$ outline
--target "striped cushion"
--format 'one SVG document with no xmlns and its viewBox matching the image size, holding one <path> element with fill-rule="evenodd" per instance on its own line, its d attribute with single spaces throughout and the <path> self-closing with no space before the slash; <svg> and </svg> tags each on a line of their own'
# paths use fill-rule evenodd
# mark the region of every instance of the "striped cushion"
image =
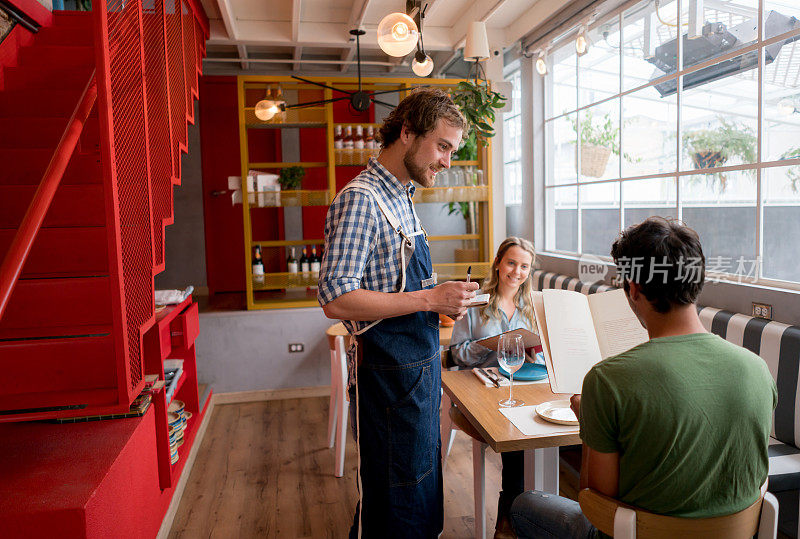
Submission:
<svg viewBox="0 0 800 539">
<path fill-rule="evenodd" d="M 794 490 L 800 488 L 800 449 L 793 446 L 785 444 L 771 437 L 769 443 L 769 490 L 773 492 L 779 492 L 787 490 Z"/>
<path fill-rule="evenodd" d="M 592 293 L 610 290 L 615 288 L 599 281 L 595 283 L 589 283 L 583 282 L 576 278 L 553 272 L 548 272 L 541 270 L 534 270 L 532 277 L 534 286 L 536 290 L 553 289 L 553 288 L 577 291 L 587 295 Z"/>
</svg>

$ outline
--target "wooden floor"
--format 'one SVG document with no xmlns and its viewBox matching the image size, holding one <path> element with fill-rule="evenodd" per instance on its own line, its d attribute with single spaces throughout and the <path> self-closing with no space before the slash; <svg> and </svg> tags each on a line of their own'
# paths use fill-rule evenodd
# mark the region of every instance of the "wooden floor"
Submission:
<svg viewBox="0 0 800 539">
<path fill-rule="evenodd" d="M 344 478 L 333 477 L 334 453 L 327 445 L 328 402 L 326 398 L 307 398 L 215 406 L 204 438 L 171 530 L 170 537 L 345 537 L 351 524 L 357 496 L 355 480 L 356 459 L 354 442 L 348 437 Z M 445 538 L 466 538 L 474 535 L 471 441 L 465 434 L 458 432 L 445 471 Z M 500 475 L 500 457 L 490 450 L 487 454 L 487 486 L 488 530 L 494 530 Z"/>
</svg>

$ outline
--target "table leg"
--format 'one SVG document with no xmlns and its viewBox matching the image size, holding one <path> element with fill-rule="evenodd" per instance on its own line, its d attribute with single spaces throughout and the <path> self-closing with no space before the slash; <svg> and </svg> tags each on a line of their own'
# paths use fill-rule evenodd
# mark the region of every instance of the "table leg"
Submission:
<svg viewBox="0 0 800 539">
<path fill-rule="evenodd" d="M 476 539 L 485 539 L 486 535 L 485 500 L 485 453 L 487 445 L 476 440 L 473 440 L 473 468 L 474 490 L 475 520 L 475 535 Z"/>
<path fill-rule="evenodd" d="M 554 494 L 558 494 L 559 488 L 559 456 L 558 447 L 547 448 L 525 451 L 524 468 L 524 482 L 526 490 L 537 490 Z"/>
</svg>

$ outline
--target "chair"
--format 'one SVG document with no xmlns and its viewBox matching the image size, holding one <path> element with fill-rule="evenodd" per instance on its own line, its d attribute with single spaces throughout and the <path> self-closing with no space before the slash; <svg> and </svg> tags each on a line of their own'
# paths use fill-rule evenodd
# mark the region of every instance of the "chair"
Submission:
<svg viewBox="0 0 800 539">
<path fill-rule="evenodd" d="M 590 489 L 584 489 L 579 494 L 579 502 L 583 513 L 594 526 L 604 533 L 612 536 L 616 539 L 634 539 L 638 537 L 645 539 L 713 538 L 722 537 L 729 539 L 749 539 L 756 535 L 760 539 L 777 538 L 777 528 L 778 504 L 776 498 L 762 486 L 762 497 L 746 509 L 727 516 L 695 519 L 674 517 L 656 514 L 623 504 L 617 500 Z"/>
<path fill-rule="evenodd" d="M 343 476 L 345 449 L 346 444 L 345 435 L 349 417 L 349 399 L 347 389 L 347 362 L 344 338 L 348 334 L 342 323 L 338 323 L 330 327 L 326 332 L 329 343 L 331 359 L 331 387 L 329 411 L 328 434 L 329 448 L 335 447 L 335 465 L 334 474 L 337 478 Z"/>
</svg>

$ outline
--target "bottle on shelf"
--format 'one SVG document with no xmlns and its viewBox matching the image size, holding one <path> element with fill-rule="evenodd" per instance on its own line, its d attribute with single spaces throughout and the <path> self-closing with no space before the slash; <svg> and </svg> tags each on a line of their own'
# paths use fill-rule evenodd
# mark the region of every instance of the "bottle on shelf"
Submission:
<svg viewBox="0 0 800 539">
<path fill-rule="evenodd" d="M 303 280 L 307 280 L 310 276 L 310 261 L 307 255 L 306 247 L 304 246 L 302 250 L 301 258 L 299 262 Z"/>
<path fill-rule="evenodd" d="M 334 128 L 334 157 L 336 165 L 342 165 L 344 135 L 343 134 L 342 126 L 337 124 Z"/>
<path fill-rule="evenodd" d="M 299 270 L 299 265 L 298 261 L 295 257 L 295 248 L 291 247 L 289 250 L 289 255 L 287 259 L 287 272 L 290 273 L 287 280 L 290 285 L 294 284 L 298 280 Z"/>
<path fill-rule="evenodd" d="M 321 257 L 318 255 L 316 246 L 312 246 L 312 250 L 310 260 L 309 259 L 311 273 L 314 278 L 318 278 L 320 270 L 321 264 Z"/>
<path fill-rule="evenodd" d="M 374 128 L 370 124 L 367 128 L 365 139 L 365 146 L 367 158 L 377 155 L 377 144 L 374 137 Z"/>
<path fill-rule="evenodd" d="M 254 251 L 254 255 L 252 263 L 252 270 L 253 280 L 258 283 L 264 283 L 264 267 L 261 252 L 260 246 L 255 246 Z"/>
<path fill-rule="evenodd" d="M 343 140 L 343 155 L 342 164 L 347 165 L 353 164 L 352 156 L 354 148 L 354 141 L 352 131 L 352 126 L 349 125 L 345 127 L 345 136 Z"/>
<path fill-rule="evenodd" d="M 353 140 L 354 146 L 353 155 L 353 159 L 352 163 L 358 165 L 362 164 L 366 161 L 365 154 L 365 143 L 363 131 L 363 126 L 357 124 L 356 129 L 356 133 Z"/>
</svg>

